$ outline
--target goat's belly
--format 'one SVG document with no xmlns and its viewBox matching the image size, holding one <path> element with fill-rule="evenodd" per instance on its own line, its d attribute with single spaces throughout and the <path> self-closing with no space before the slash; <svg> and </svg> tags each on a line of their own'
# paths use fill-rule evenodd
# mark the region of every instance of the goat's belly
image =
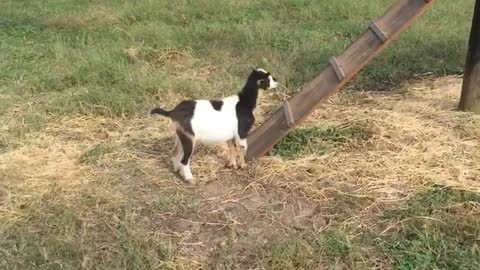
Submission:
<svg viewBox="0 0 480 270">
<path fill-rule="evenodd" d="M 195 138 L 197 142 L 208 145 L 217 144 L 223 143 L 233 138 L 237 130 L 237 123 L 233 121 L 221 121 L 221 119 L 216 119 L 214 118 L 209 121 L 204 121 L 200 124 L 194 122 L 192 125 L 195 134 Z"/>
<path fill-rule="evenodd" d="M 235 137 L 232 131 L 220 130 L 216 130 L 212 129 L 214 130 L 206 130 L 198 132 L 195 135 L 196 141 L 202 144 L 207 145 L 211 145 L 224 143 L 229 140 Z"/>
</svg>

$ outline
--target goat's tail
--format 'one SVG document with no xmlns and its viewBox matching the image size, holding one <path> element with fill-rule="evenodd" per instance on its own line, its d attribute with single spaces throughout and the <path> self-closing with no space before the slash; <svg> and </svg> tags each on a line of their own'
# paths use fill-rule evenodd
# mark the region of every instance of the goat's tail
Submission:
<svg viewBox="0 0 480 270">
<path fill-rule="evenodd" d="M 167 111 L 161 108 L 157 108 L 159 107 L 152 109 L 150 112 L 150 114 L 158 114 L 166 117 L 170 117 L 170 115 L 171 111 Z"/>
</svg>

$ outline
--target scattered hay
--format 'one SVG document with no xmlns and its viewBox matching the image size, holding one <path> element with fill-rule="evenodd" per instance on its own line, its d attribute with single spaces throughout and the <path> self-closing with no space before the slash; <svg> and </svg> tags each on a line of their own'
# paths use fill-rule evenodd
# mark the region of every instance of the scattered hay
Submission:
<svg viewBox="0 0 480 270">
<path fill-rule="evenodd" d="M 293 159 L 270 156 L 252 162 L 246 171 L 232 171 L 224 167 L 226 160 L 225 147 L 198 147 L 193 157 L 192 169 L 197 182 L 194 186 L 188 187 L 171 171 L 170 156 L 173 142 L 168 120 L 156 117 L 118 118 L 85 116 L 67 117 L 49 123 L 43 131 L 32 133 L 20 142 L 20 147 L 0 155 L 0 199 L 0 219 L 12 221 L 27 219 L 20 206 L 30 202 L 32 197 L 48 197 L 49 201 L 76 206 L 82 218 L 91 227 L 99 225 L 98 215 L 113 216 L 105 223 L 115 227 L 119 222 L 113 210 L 134 203 L 135 222 L 146 226 L 153 235 L 174 239 L 178 247 L 173 263 L 186 269 L 195 269 L 205 266 L 214 249 L 228 237 L 236 240 L 239 236 L 233 233 L 241 230 L 248 238 L 241 240 L 247 242 L 263 235 L 265 241 L 283 237 L 290 226 L 312 226 L 316 228 L 327 226 L 332 221 L 367 227 L 367 216 L 385 204 L 404 201 L 426 186 L 435 183 L 480 193 L 480 116 L 455 111 L 462 81 L 454 76 L 414 83 L 392 93 L 343 93 L 334 97 L 311 115 L 303 124 L 303 128 L 346 127 L 366 127 L 368 137 L 339 144 L 326 154 L 308 152 Z M 259 107 L 265 113 L 277 107 L 282 97 L 266 92 Z M 156 204 L 163 208 L 176 203 L 184 203 L 188 206 L 148 214 Z M 162 103 L 175 104 L 180 98 L 177 94 L 163 95 Z M 200 199 L 193 204 L 181 197 L 174 196 L 188 192 Z M 171 194 L 159 201 L 156 194 Z M 351 204 L 360 212 L 350 213 Z M 179 226 L 186 226 L 184 230 L 178 231 Z M 305 141 L 314 144 L 315 140 Z"/>
<path fill-rule="evenodd" d="M 225 72 L 221 73 L 217 67 L 210 65 L 199 64 L 198 58 L 195 57 L 191 48 L 173 48 L 167 47 L 159 49 L 155 49 L 147 46 L 131 47 L 122 50 L 126 58 L 135 63 L 141 64 L 140 69 L 147 73 L 152 72 L 156 72 L 160 69 L 166 74 L 175 78 L 173 79 L 181 89 L 176 91 L 174 83 L 168 91 L 174 92 L 174 97 L 177 102 L 181 93 L 185 94 L 188 90 L 181 88 L 190 88 L 190 84 L 201 87 L 202 82 L 209 89 L 209 93 L 213 94 L 211 89 L 217 89 L 216 85 L 207 86 L 206 83 L 215 74 L 217 79 L 227 75 Z M 162 103 L 163 97 L 166 91 L 162 88 Z"/>
<path fill-rule="evenodd" d="M 293 188 L 308 187 L 312 196 L 321 199 L 317 190 L 323 181 L 354 183 L 356 192 L 374 195 L 380 198 L 394 200 L 406 195 L 405 191 L 430 182 L 453 185 L 468 190 L 479 190 L 480 185 L 475 181 L 480 176 L 479 153 L 480 117 L 455 111 L 461 81 L 450 77 L 415 84 L 393 93 L 363 93 L 341 94 L 320 108 L 307 119 L 302 127 L 357 126 L 369 125 L 368 129 L 372 131 L 371 138 L 361 145 L 354 147 L 340 147 L 327 155 L 308 155 L 295 160 L 285 161 L 277 157 L 268 157 L 258 160 L 253 169 L 256 177 L 267 183 L 273 183 Z M 56 179 L 62 179 L 63 170 L 72 172 L 83 166 L 78 160 L 87 148 L 103 142 L 113 146 L 111 157 L 135 158 L 141 164 L 161 165 L 153 160 L 164 157 L 167 161 L 171 145 L 168 121 L 158 118 L 117 119 L 97 117 L 64 118 L 48 125 L 44 134 L 32 134 L 23 147 L 0 156 L 3 167 L 7 164 L 30 164 L 31 169 L 59 175 Z M 194 155 L 193 168 L 201 183 L 218 178 L 217 173 L 223 169 L 223 146 L 213 148 L 199 147 Z M 156 141 L 163 139 L 163 145 L 155 145 L 158 155 L 151 148 L 147 154 L 138 150 L 147 147 L 139 144 L 127 147 L 127 142 L 141 138 L 140 143 L 153 146 Z M 48 160 L 68 167 L 53 170 Z M 40 174 L 30 173 L 31 177 L 43 179 Z M 172 93 L 170 100 L 173 105 L 176 99 Z M 171 164 L 161 164 L 167 169 Z M 26 161 L 30 157 L 36 161 Z M 116 160 L 108 160 L 113 165 Z M 269 101 L 276 98 L 264 98 Z M 265 103 L 259 106 L 265 108 Z"/>
<path fill-rule="evenodd" d="M 123 50 L 124 54 L 131 60 L 135 62 L 140 61 L 139 54 L 139 50 L 137 48 L 131 47 Z"/>
<path fill-rule="evenodd" d="M 327 156 L 310 155 L 294 161 L 284 161 L 276 157 L 270 157 L 259 160 L 256 168 L 264 168 L 260 173 L 260 178 L 268 182 L 295 190 L 299 189 L 309 196 L 320 200 L 324 199 L 323 193 L 325 181 L 348 186 L 353 196 L 371 196 L 380 201 L 394 201 L 407 197 L 417 189 L 429 183 L 443 184 L 471 191 L 480 191 L 480 150 L 478 139 L 480 135 L 480 116 L 455 111 L 462 81 L 454 77 L 448 77 L 430 81 L 417 82 L 393 93 L 362 93 L 342 94 L 332 99 L 330 103 L 322 106 L 308 118 L 302 126 L 323 126 L 368 123 L 373 131 L 371 139 L 360 147 L 350 148 L 339 148 Z"/>
</svg>

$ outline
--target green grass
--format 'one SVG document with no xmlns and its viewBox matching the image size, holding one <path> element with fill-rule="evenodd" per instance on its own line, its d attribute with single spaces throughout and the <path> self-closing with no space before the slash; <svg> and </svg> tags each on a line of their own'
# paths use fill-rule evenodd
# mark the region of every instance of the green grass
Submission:
<svg viewBox="0 0 480 270">
<path fill-rule="evenodd" d="M 439 187 L 435 187 L 430 190 L 419 194 L 412 198 L 405 209 L 389 211 L 385 214 L 385 218 L 397 220 L 401 223 L 395 230 L 382 240 L 381 244 L 394 261 L 397 269 L 478 269 L 480 265 L 480 249 L 479 245 L 480 227 L 480 216 L 478 211 L 480 204 L 480 195 L 476 193 L 466 192 Z"/>
<path fill-rule="evenodd" d="M 272 154 L 287 158 L 294 158 L 304 154 L 317 154 L 321 155 L 327 153 L 336 147 L 349 143 L 356 143 L 368 140 L 371 136 L 370 132 L 363 127 L 357 126 L 348 126 L 344 127 L 329 127 L 323 128 L 317 127 L 311 128 L 297 129 L 288 134 L 279 144 L 274 147 Z"/>
<path fill-rule="evenodd" d="M 0 269 L 138 269 L 169 268 L 175 252 L 175 246 L 169 239 L 156 235 L 147 235 L 144 221 L 139 218 L 138 211 L 139 206 L 131 202 L 107 210 L 102 206 L 112 202 L 94 203 L 88 206 L 92 211 L 87 211 L 79 205 L 73 207 L 67 204 L 57 203 L 47 198 L 36 198 L 22 207 L 22 218 L 2 225 L 0 233 Z M 95 197 L 95 191 L 85 191 L 81 193 L 91 199 Z"/>
<path fill-rule="evenodd" d="M 141 1 L 129 2 L 109 0 L 105 1 L 3 1 L 0 13 L 0 82 L 0 93 L 9 97 L 0 107 L 3 113 L 10 110 L 12 105 L 28 103 L 36 112 L 59 114 L 69 113 L 130 114 L 143 111 L 157 93 L 169 91 L 182 92 L 192 96 L 208 96 L 231 93 L 238 90 L 250 66 L 265 63 L 287 87 L 296 88 L 316 75 L 326 64 L 329 57 L 339 53 L 366 28 L 367 22 L 380 16 L 391 1 L 384 0 L 355 2 L 344 0 L 331 2 L 286 0 L 278 1 L 223 1 L 221 5 L 212 0 L 190 1 Z M 456 73 L 462 70 L 473 1 L 458 2 L 440 1 L 420 21 L 359 76 L 364 83 L 396 82 L 421 72 Z M 179 75 L 170 63 L 152 63 L 167 49 L 180 51 L 188 49 L 194 61 L 179 63 L 181 71 L 195 70 L 211 66 L 217 70 L 207 76 L 207 82 Z M 123 50 L 131 47 L 137 48 L 148 63 L 134 63 L 124 55 Z"/>
<path fill-rule="evenodd" d="M 320 233 L 310 233 L 301 237 L 297 237 L 283 241 L 264 246 L 260 246 L 256 248 L 258 264 L 265 269 L 314 269 L 318 266 L 326 263 L 333 264 L 337 261 L 344 261 L 349 260 L 349 256 L 353 254 L 352 246 L 344 233 L 340 231 L 331 230 Z"/>
</svg>

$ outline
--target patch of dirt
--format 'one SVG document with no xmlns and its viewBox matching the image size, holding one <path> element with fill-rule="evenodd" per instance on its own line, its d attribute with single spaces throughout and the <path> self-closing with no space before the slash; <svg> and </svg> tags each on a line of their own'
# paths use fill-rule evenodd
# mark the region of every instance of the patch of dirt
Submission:
<svg viewBox="0 0 480 270">
<path fill-rule="evenodd" d="M 236 241 L 240 238 L 248 242 L 257 241 L 266 242 L 282 238 L 300 228 L 314 225 L 320 227 L 324 226 L 325 222 L 318 211 L 318 207 L 297 195 L 288 194 L 284 191 L 273 188 L 259 190 L 247 187 L 240 182 L 232 180 L 213 181 L 194 189 L 196 194 L 201 200 L 201 207 L 194 212 L 184 215 L 176 215 L 160 216 L 153 222 L 155 229 L 165 233 L 174 239 L 184 253 L 198 257 L 207 257 L 211 254 L 220 246 L 224 245 L 229 241 Z"/>
</svg>

